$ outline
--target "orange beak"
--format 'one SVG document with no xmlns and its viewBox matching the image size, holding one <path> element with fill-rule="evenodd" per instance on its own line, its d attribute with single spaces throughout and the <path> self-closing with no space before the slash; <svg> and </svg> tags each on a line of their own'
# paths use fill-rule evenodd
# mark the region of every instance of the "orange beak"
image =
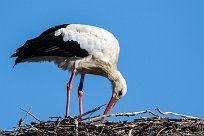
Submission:
<svg viewBox="0 0 204 136">
<path fill-rule="evenodd" d="M 117 99 L 113 97 L 110 99 L 108 106 L 107 104 L 107 106 L 103 115 L 108 115 L 111 110 L 114 106 L 118 100 L 119 99 Z M 101 122 L 103 122 L 105 118 L 101 118 Z"/>
</svg>

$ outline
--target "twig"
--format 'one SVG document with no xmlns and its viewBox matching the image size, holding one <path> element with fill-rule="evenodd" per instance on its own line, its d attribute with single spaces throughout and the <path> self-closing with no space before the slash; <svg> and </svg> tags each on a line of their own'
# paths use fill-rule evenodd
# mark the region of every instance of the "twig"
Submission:
<svg viewBox="0 0 204 136">
<path fill-rule="evenodd" d="M 20 119 L 17 130 L 16 131 L 15 136 L 17 136 L 19 132 L 19 131 L 21 128 L 23 124 L 25 119 L 26 119 L 29 114 L 30 110 L 31 112 L 31 106 L 27 112 L 26 110 L 26 114 L 23 119 Z"/>
<path fill-rule="evenodd" d="M 156 136 L 159 136 L 161 132 L 165 130 L 167 127 L 162 128 L 159 132 L 158 132 Z"/>
<path fill-rule="evenodd" d="M 60 119 L 62 117 L 58 116 L 60 117 L 48 117 L 51 119 Z"/>
<path fill-rule="evenodd" d="M 132 130 L 134 129 L 130 129 L 128 135 L 128 136 L 132 136 Z"/>
<path fill-rule="evenodd" d="M 31 113 L 29 112 L 31 111 L 27 111 L 22 108 L 19 108 L 22 110 L 33 117 L 34 119 L 40 122 L 43 122 L 41 120 L 36 117 Z"/>
<path fill-rule="evenodd" d="M 161 111 L 157 106 L 156 109 L 160 114 L 166 115 L 171 114 L 169 115 L 179 116 L 185 118 L 196 119 L 200 119 L 198 117 L 188 116 L 189 115 L 180 114 L 173 112 L 165 112 Z"/>
<path fill-rule="evenodd" d="M 75 119 L 74 122 L 75 120 L 75 130 L 76 136 L 78 136 L 78 120 Z"/>
<path fill-rule="evenodd" d="M 76 116 L 72 119 L 77 119 L 78 117 L 78 119 L 89 114 L 94 112 L 100 110 L 100 108 L 101 108 L 107 104 L 103 104 L 105 105 L 102 105 L 98 107 L 94 108 L 94 109 L 84 113 L 82 115 Z"/>
<path fill-rule="evenodd" d="M 103 124 L 100 134 L 99 132 L 99 136 L 101 136 L 104 129 L 104 125 Z"/>
<path fill-rule="evenodd" d="M 137 125 L 129 124 L 131 125 L 126 124 L 128 125 L 116 127 L 112 128 L 112 130 L 116 130 L 121 129 L 131 128 L 131 129 L 135 127 Z"/>
<path fill-rule="evenodd" d="M 83 121 L 87 120 L 91 118 L 99 117 L 101 115 L 98 115 L 94 116 L 90 117 L 90 116 L 86 118 L 83 118 Z"/>
<path fill-rule="evenodd" d="M 130 117 L 128 116 L 134 116 L 140 114 L 149 113 L 153 115 L 154 116 L 159 117 L 159 116 L 150 110 L 146 110 L 144 111 L 135 112 L 129 113 L 118 113 L 114 114 L 104 115 L 92 118 L 89 120 L 90 123 L 96 121 L 94 120 L 98 120 L 102 118 L 109 117 L 125 116 L 126 116 Z"/>
</svg>

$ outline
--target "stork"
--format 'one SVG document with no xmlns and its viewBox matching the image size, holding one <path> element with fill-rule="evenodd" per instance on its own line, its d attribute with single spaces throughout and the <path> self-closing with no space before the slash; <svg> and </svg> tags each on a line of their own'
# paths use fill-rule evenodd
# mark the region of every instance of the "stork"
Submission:
<svg viewBox="0 0 204 136">
<path fill-rule="evenodd" d="M 117 70 L 117 65 L 119 53 L 119 44 L 116 38 L 109 32 L 101 28 L 93 26 L 78 24 L 64 24 L 58 26 L 52 27 L 45 31 L 37 37 L 33 39 L 27 40 L 24 45 L 17 49 L 15 53 L 10 57 L 17 57 L 15 63 L 13 67 L 17 64 L 23 62 L 33 62 L 48 61 L 52 61 L 60 68 L 64 70 L 68 70 L 72 72 L 69 82 L 67 84 L 67 93 L 66 112 L 65 117 L 69 116 L 70 99 L 70 95 L 72 88 L 72 83 L 74 78 L 76 74 L 81 74 L 80 82 L 78 88 L 79 110 L 80 114 L 83 114 L 82 107 L 83 85 L 85 74 L 91 74 L 103 76 L 109 79 L 112 85 L 112 96 L 104 112 L 104 116 L 108 114 L 117 101 L 125 95 L 127 90 L 126 82 L 121 73 Z M 100 120 L 103 121 L 104 117 Z"/>
</svg>

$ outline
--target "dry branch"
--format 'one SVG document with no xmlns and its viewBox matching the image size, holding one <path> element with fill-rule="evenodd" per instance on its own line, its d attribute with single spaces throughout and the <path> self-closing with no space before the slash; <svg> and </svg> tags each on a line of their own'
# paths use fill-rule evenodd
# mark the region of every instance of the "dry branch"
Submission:
<svg viewBox="0 0 204 136">
<path fill-rule="evenodd" d="M 16 130 L 15 136 L 17 136 L 22 127 L 23 124 L 25 119 L 27 118 L 31 110 L 31 109 L 30 107 L 28 111 L 26 111 L 26 116 L 25 114 L 24 118 L 19 120 L 18 126 Z"/>
<path fill-rule="evenodd" d="M 173 112 L 164 112 L 159 109 L 161 108 L 156 107 L 156 109 L 160 114 L 167 115 L 172 115 L 181 117 L 185 118 L 194 119 L 200 119 L 198 117 L 188 116 L 189 115 L 180 114 Z"/>
<path fill-rule="evenodd" d="M 146 113 L 149 113 L 156 117 L 160 117 L 159 116 L 150 110 L 147 110 L 143 111 L 129 113 L 118 113 L 114 114 L 104 115 L 92 118 L 90 118 L 89 122 L 93 122 L 102 118 L 106 117 L 110 117 L 125 116 L 129 116 L 127 117 L 132 116 L 133 116 Z"/>
<path fill-rule="evenodd" d="M 99 110 L 101 110 L 99 109 L 106 105 L 107 104 L 103 104 L 105 105 L 102 105 L 98 107 L 94 108 L 94 109 L 84 113 L 82 115 L 76 116 L 75 115 L 74 119 L 81 119 L 82 117 L 87 115 L 90 114 L 92 115 L 93 113 Z"/>
<path fill-rule="evenodd" d="M 34 119 L 40 122 L 42 121 L 39 119 L 34 115 L 30 112 L 31 108 L 30 109 L 29 111 L 24 110 L 26 109 L 20 108 L 22 110 L 27 113 L 25 114 L 27 115 L 28 114 L 32 116 Z"/>
</svg>

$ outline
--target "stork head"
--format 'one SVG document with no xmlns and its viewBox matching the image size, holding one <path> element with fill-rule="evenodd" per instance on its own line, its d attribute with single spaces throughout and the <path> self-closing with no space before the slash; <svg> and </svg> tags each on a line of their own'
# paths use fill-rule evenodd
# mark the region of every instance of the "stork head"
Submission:
<svg viewBox="0 0 204 136">
<path fill-rule="evenodd" d="M 119 71 L 117 71 L 112 75 L 115 77 L 114 80 L 111 80 L 112 84 L 112 96 L 108 104 L 104 113 L 104 115 L 108 115 L 108 114 L 113 107 L 119 99 L 123 97 L 126 93 L 127 91 L 127 87 L 125 79 L 123 77 Z M 103 118 L 100 120 L 102 121 L 105 119 Z"/>
<path fill-rule="evenodd" d="M 118 100 L 123 97 L 126 93 L 127 91 L 127 87 L 125 79 L 123 77 L 119 71 L 117 71 L 117 76 L 116 80 L 113 81 L 112 86 L 113 91 L 112 94 L 112 98 L 116 98 L 114 99 Z"/>
</svg>

